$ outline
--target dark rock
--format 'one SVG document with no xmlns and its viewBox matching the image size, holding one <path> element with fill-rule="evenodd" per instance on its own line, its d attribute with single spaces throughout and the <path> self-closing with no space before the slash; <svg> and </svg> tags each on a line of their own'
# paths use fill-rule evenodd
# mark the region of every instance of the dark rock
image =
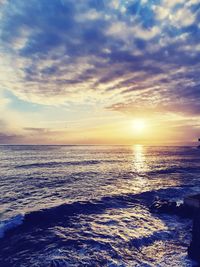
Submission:
<svg viewBox="0 0 200 267">
<path fill-rule="evenodd" d="M 200 208 L 200 194 L 196 194 L 194 195 L 190 195 L 185 197 L 184 200 L 184 205 L 189 207 L 195 210 Z"/>
<path fill-rule="evenodd" d="M 195 213 L 195 210 L 186 205 L 182 204 L 178 204 L 176 203 L 178 202 L 164 199 L 159 199 L 157 196 L 150 207 L 150 209 L 152 212 L 163 213 L 172 214 L 180 216 L 186 218 L 193 218 Z"/>
<path fill-rule="evenodd" d="M 160 199 L 156 198 L 150 207 L 151 210 L 155 212 L 168 213 L 175 213 L 177 210 L 177 204 L 176 202 L 163 199 Z"/>
</svg>

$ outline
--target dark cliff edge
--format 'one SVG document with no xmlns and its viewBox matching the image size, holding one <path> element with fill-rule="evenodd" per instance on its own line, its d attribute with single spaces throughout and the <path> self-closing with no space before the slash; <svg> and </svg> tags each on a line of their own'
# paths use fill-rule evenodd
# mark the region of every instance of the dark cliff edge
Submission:
<svg viewBox="0 0 200 267">
<path fill-rule="evenodd" d="M 200 210 L 199 208 L 195 215 L 193 220 L 192 235 L 192 240 L 189 247 L 188 248 L 188 256 L 192 259 L 196 261 L 200 264 Z"/>
</svg>

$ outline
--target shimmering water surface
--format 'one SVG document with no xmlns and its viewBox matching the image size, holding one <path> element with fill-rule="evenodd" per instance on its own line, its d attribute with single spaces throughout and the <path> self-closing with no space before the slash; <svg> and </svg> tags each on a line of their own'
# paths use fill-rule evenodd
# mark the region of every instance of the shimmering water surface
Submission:
<svg viewBox="0 0 200 267">
<path fill-rule="evenodd" d="M 199 191 L 200 181 L 200 150 L 194 147 L 145 147 L 138 145 L 132 146 L 0 146 L 0 221 L 0 267 L 43 266 L 155 266 L 194 266 L 192 262 L 187 258 L 187 247 L 190 241 L 191 221 L 186 219 L 181 219 L 176 216 L 152 214 L 149 210 L 149 205 L 155 196 L 180 200 L 186 195 Z"/>
</svg>

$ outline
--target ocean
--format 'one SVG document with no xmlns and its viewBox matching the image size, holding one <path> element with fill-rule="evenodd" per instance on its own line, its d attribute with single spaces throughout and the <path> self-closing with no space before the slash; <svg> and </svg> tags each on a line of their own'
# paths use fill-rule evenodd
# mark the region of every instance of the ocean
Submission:
<svg viewBox="0 0 200 267">
<path fill-rule="evenodd" d="M 156 196 L 181 202 L 184 196 L 194 193 L 199 192 L 200 182 L 200 150 L 194 147 L 150 147 L 138 145 L 129 146 L 35 146 L 1 145 L 0 150 L 0 267 L 10 267 L 81 266 L 103 266 L 114 267 L 137 266 L 141 267 L 160 266 L 190 266 L 194 265 L 187 256 L 187 248 L 191 239 L 191 220 L 180 218 L 174 215 L 151 213 L 148 207 Z"/>
</svg>

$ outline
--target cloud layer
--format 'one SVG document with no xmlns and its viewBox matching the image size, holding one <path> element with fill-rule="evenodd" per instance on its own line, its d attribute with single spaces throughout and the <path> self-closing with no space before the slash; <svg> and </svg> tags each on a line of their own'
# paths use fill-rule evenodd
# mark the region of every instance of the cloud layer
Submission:
<svg viewBox="0 0 200 267">
<path fill-rule="evenodd" d="M 144 108 L 148 112 L 177 112 L 196 116 L 200 115 L 200 3 L 196 0 L 113 0 L 109 1 L 101 0 L 44 0 L 40 1 L 36 0 L 4 0 L 0 2 L 1 7 L 0 12 L 0 69 L 1 73 L 0 88 L 12 91 L 18 97 L 26 101 L 43 104 L 58 104 L 85 101 L 95 101 L 101 103 L 105 109 L 134 114 L 141 113 Z"/>
<path fill-rule="evenodd" d="M 197 102 L 200 96 L 198 88 L 199 84 L 199 65 L 200 47 L 199 43 L 200 25 L 200 14 L 199 10 L 200 4 L 196 0 L 186 1 L 181 0 L 171 1 L 160 1 L 156 0 L 146 1 L 123 1 L 117 0 L 109 1 L 81 0 L 77 1 L 63 0 L 44 1 L 33 0 L 27 1 L 17 0 L 3 1 L 1 12 L 1 57 L 4 61 L 0 64 L 4 75 L 1 79 L 1 86 L 11 90 L 20 97 L 35 102 L 44 103 L 53 101 L 64 102 L 90 97 L 104 98 L 112 102 L 114 109 L 118 106 L 127 105 L 148 104 L 165 107 L 170 109 L 178 106 L 181 110 L 198 113 L 200 108 Z M 193 111 L 193 101 L 195 103 Z"/>
</svg>

